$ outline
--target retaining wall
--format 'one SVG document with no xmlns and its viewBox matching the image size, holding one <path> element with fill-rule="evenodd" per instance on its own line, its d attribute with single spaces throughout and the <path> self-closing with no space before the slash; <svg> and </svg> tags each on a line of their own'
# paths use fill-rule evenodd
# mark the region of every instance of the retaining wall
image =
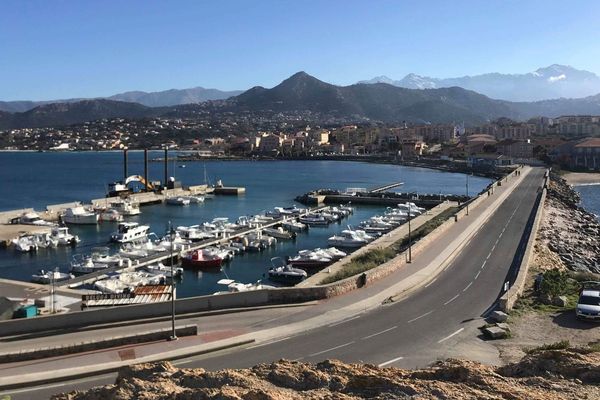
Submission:
<svg viewBox="0 0 600 400">
<path fill-rule="evenodd" d="M 545 178 L 544 184 L 536 200 L 538 202 L 536 210 L 536 215 L 531 227 L 531 232 L 529 236 L 524 254 L 520 264 L 518 274 L 512 286 L 499 298 L 499 307 L 502 311 L 507 312 L 511 310 L 523 291 L 526 283 L 529 267 L 533 259 L 533 254 L 538 230 L 541 223 L 543 213 L 543 209 L 547 193 L 547 189 L 549 178 L 549 173 L 547 170 Z"/>
</svg>

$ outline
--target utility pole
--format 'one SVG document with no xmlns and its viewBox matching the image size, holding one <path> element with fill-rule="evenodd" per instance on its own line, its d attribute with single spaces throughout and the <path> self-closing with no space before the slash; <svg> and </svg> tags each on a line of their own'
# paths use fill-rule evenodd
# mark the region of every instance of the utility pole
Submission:
<svg viewBox="0 0 600 400">
<path fill-rule="evenodd" d="M 412 261 L 412 246 L 411 227 L 411 211 L 409 206 L 408 213 L 408 239 L 409 243 L 408 252 L 408 259 L 407 263 L 411 263 Z"/>
<path fill-rule="evenodd" d="M 468 217 L 469 213 L 469 190 L 468 186 L 469 182 L 469 175 L 467 172 L 466 177 L 466 198 L 467 196 L 466 203 L 466 214 Z"/>
<path fill-rule="evenodd" d="M 174 262 L 173 257 L 174 248 L 175 232 L 172 226 L 171 221 L 169 221 L 170 250 L 170 261 L 171 283 L 171 318 L 172 332 L 169 340 L 174 341 L 178 339 L 176 334 L 175 323 L 175 289 L 174 270 L 173 266 Z"/>
</svg>

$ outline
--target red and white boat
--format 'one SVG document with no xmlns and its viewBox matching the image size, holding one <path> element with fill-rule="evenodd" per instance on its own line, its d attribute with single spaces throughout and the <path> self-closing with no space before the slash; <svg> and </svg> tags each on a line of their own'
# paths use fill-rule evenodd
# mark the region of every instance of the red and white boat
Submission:
<svg viewBox="0 0 600 400">
<path fill-rule="evenodd" d="M 214 254 L 207 253 L 202 250 L 195 250 L 185 254 L 182 258 L 182 266 L 185 268 L 193 268 L 205 270 L 209 270 L 220 269 L 223 263 L 223 258 Z"/>
</svg>

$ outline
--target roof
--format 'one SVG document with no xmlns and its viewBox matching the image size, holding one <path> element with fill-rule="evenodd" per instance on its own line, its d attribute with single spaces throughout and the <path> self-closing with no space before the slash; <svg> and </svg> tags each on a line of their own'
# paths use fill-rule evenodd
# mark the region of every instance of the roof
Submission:
<svg viewBox="0 0 600 400">
<path fill-rule="evenodd" d="M 589 139 L 584 139 L 575 145 L 575 147 L 579 148 L 596 147 L 600 147 L 600 138 L 587 138 Z"/>
<path fill-rule="evenodd" d="M 582 291 L 581 295 L 597 297 L 600 297 L 600 290 L 591 290 L 587 289 Z"/>
</svg>

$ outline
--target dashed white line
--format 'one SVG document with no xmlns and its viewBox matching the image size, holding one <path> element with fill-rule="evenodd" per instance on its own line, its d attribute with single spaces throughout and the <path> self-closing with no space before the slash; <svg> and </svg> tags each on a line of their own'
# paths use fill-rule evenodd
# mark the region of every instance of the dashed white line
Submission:
<svg viewBox="0 0 600 400">
<path fill-rule="evenodd" d="M 455 300 L 455 299 L 459 297 L 459 294 L 458 294 L 443 304 L 446 305 L 450 303 Z"/>
<path fill-rule="evenodd" d="M 474 279 L 476 280 L 479 276 L 481 272 L 482 271 L 478 271 L 477 274 L 476 274 Z"/>
<path fill-rule="evenodd" d="M 312 357 L 329 352 L 335 350 L 348 346 L 355 343 L 356 342 L 352 341 L 344 344 L 327 349 L 319 352 L 314 353 L 309 355 L 309 357 Z"/>
<path fill-rule="evenodd" d="M 365 340 L 366 340 L 371 338 L 385 333 L 393 330 L 397 328 L 397 326 L 394 326 L 392 327 L 379 332 L 366 336 L 360 339 Z"/>
<path fill-rule="evenodd" d="M 328 325 L 328 327 L 332 327 L 351 321 L 360 318 L 360 315 L 347 319 L 343 320 L 333 324 Z"/>
<path fill-rule="evenodd" d="M 480 269 L 484 269 L 485 266 L 488 260 L 487 259 L 485 260 L 484 261 Z"/>
<path fill-rule="evenodd" d="M 429 315 L 429 314 L 433 313 L 433 310 L 430 311 L 415 318 L 408 321 L 406 322 L 411 323 L 417 320 Z"/>
<path fill-rule="evenodd" d="M 403 357 L 398 357 L 393 359 L 392 359 L 383 363 L 379 364 L 378 367 L 384 367 L 398 361 L 403 359 Z"/>
<path fill-rule="evenodd" d="M 463 289 L 463 293 L 464 292 L 470 288 L 470 287 L 473 283 L 473 281 L 472 281 Z"/>
<path fill-rule="evenodd" d="M 252 349 L 261 347 L 284 341 L 289 339 L 292 337 L 290 336 L 271 341 L 266 342 L 251 346 L 247 347 L 247 349 Z"/>
<path fill-rule="evenodd" d="M 446 337 L 438 341 L 437 343 L 441 343 L 449 339 L 458 334 L 464 330 L 464 328 L 460 328 L 460 329 Z"/>
<path fill-rule="evenodd" d="M 429 282 L 429 283 L 424 286 L 424 288 L 426 288 L 430 286 L 432 284 L 437 280 L 437 277 L 435 278 Z"/>
</svg>

